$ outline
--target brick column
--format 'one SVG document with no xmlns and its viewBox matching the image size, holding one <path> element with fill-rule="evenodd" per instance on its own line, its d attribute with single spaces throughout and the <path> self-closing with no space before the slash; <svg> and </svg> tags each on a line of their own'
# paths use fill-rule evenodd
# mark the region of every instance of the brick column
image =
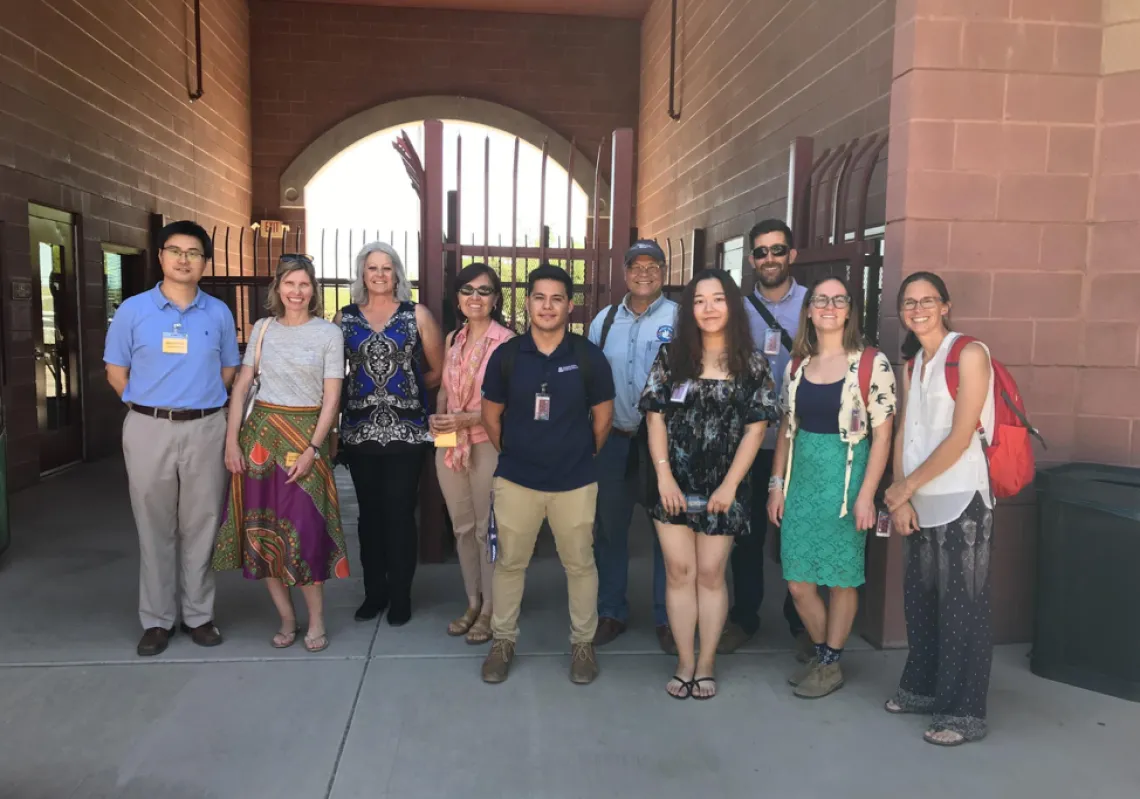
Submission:
<svg viewBox="0 0 1140 799">
<path fill-rule="evenodd" d="M 1020 382 L 1031 415 L 1050 443 L 1050 458 L 1067 461 L 1077 451 L 1087 457 L 1093 439 L 1104 444 L 1110 430 L 1101 417 L 1123 411 L 1124 385 L 1108 392 L 1105 380 L 1136 380 L 1088 368 L 1091 350 L 1110 351 L 1135 366 L 1136 325 L 1107 327 L 1093 300 L 1098 286 L 1089 271 L 1101 75 L 1102 13 L 1099 0 L 900 0 L 897 6 L 887 196 L 887 238 L 882 327 L 884 348 L 894 355 L 901 336 L 894 296 L 903 277 L 918 270 L 936 271 L 945 278 L 952 296 L 954 327 L 984 339 Z M 1027 640 L 1031 635 L 1036 522 L 1032 491 L 999 507 L 994 563 L 995 632 L 999 641 Z M 894 537 L 887 549 L 888 577 L 882 615 L 868 620 L 872 639 L 886 646 L 906 641 L 901 612 L 901 543 Z M 1097 386 L 1100 397 L 1093 409 L 1081 386 Z M 1129 442 L 1129 428 L 1116 423 L 1113 434 Z M 1128 339 L 1122 347 L 1105 337 Z"/>
</svg>

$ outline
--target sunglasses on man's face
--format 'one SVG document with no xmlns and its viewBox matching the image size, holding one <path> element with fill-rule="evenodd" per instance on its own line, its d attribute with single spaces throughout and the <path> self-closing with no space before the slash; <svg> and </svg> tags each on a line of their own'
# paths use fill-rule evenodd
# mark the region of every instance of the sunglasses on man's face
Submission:
<svg viewBox="0 0 1140 799">
<path fill-rule="evenodd" d="M 466 284 L 458 289 L 458 294 L 469 297 L 477 294 L 481 297 L 488 297 L 496 293 L 493 287 L 484 285 L 476 287 L 470 284 Z"/>
<path fill-rule="evenodd" d="M 763 259 L 767 258 L 769 254 L 777 258 L 786 256 L 790 251 L 790 246 L 783 244 L 776 244 L 769 246 L 758 246 L 753 249 L 752 254 L 755 259 Z"/>
</svg>

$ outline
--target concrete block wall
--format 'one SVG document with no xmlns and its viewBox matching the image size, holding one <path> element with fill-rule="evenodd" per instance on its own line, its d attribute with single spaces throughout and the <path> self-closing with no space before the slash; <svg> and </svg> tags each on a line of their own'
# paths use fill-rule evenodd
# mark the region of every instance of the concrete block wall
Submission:
<svg viewBox="0 0 1140 799">
<path fill-rule="evenodd" d="M 146 248 L 148 213 L 197 219 L 207 225 L 248 225 L 250 210 L 249 14 L 245 0 L 202 0 L 204 97 L 192 104 L 187 97 L 194 81 L 192 1 L 188 0 L 96 0 L 21 0 L 0 6 L 0 219 L 3 223 L 0 268 L 8 378 L 5 398 L 9 435 L 9 486 L 17 489 L 38 479 L 39 463 L 33 347 L 34 324 L 26 302 L 11 301 L 10 283 L 13 276 L 37 280 L 29 254 L 28 201 L 79 214 L 80 243 L 78 264 L 85 370 L 81 376 L 87 411 L 86 438 L 91 457 L 112 453 L 118 446 L 121 405 L 104 381 L 101 358 L 104 334 L 102 243 Z"/>
<path fill-rule="evenodd" d="M 460 11 L 252 0 L 254 215 L 277 213 L 279 179 L 286 166 L 312 141 L 345 118 L 389 101 L 428 95 L 464 96 L 499 103 L 536 118 L 568 139 L 576 138 L 579 149 L 593 159 L 601 139 L 620 127 L 637 128 L 638 110 L 639 22 L 626 19 Z M 603 171 L 608 172 L 609 151 L 604 154 Z"/>
<path fill-rule="evenodd" d="M 789 150 L 793 137 L 803 135 L 816 137 L 816 153 L 866 134 L 885 130 L 888 124 L 895 0 L 845 0 L 841 3 L 819 0 L 791 3 L 774 0 L 680 0 L 678 14 L 676 93 L 681 121 L 668 118 L 671 0 L 654 0 L 642 24 L 641 114 L 637 222 L 641 234 L 680 240 L 696 228 L 707 229 L 707 262 L 712 263 L 717 242 L 745 233 L 755 221 L 770 216 L 785 217 Z M 885 202 L 881 183 L 873 188 L 871 216 L 881 222 Z"/>
</svg>

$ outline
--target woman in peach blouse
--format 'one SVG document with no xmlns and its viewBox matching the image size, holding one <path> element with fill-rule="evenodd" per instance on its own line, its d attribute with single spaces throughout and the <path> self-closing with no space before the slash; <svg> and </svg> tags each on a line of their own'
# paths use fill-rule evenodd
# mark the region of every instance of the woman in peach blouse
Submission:
<svg viewBox="0 0 1140 799">
<path fill-rule="evenodd" d="M 502 300 L 501 282 L 496 272 L 484 263 L 472 263 L 460 271 L 456 278 L 457 314 L 463 325 L 447 338 L 443 378 L 436 405 L 442 412 L 429 417 L 431 432 L 438 438 L 455 436 L 454 446 L 438 448 L 436 461 L 438 480 L 452 521 L 468 603 L 467 611 L 449 624 L 447 631 L 452 636 L 466 635 L 467 643 L 478 644 L 490 641 L 492 605 L 491 591 L 493 568 L 487 548 L 487 536 L 493 476 L 497 466 L 498 454 L 480 423 L 481 390 L 485 371 L 491 352 L 514 334 L 502 324 L 501 308 Z"/>
</svg>

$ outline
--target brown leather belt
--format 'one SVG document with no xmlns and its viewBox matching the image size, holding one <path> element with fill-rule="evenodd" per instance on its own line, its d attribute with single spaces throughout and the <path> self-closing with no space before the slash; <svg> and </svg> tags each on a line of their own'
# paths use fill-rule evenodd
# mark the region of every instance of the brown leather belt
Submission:
<svg viewBox="0 0 1140 799">
<path fill-rule="evenodd" d="M 188 421 L 201 419 L 216 413 L 223 408 L 219 407 L 206 409 L 186 410 L 155 408 L 134 404 L 130 404 L 130 410 L 154 418 L 172 421 Z"/>
</svg>

